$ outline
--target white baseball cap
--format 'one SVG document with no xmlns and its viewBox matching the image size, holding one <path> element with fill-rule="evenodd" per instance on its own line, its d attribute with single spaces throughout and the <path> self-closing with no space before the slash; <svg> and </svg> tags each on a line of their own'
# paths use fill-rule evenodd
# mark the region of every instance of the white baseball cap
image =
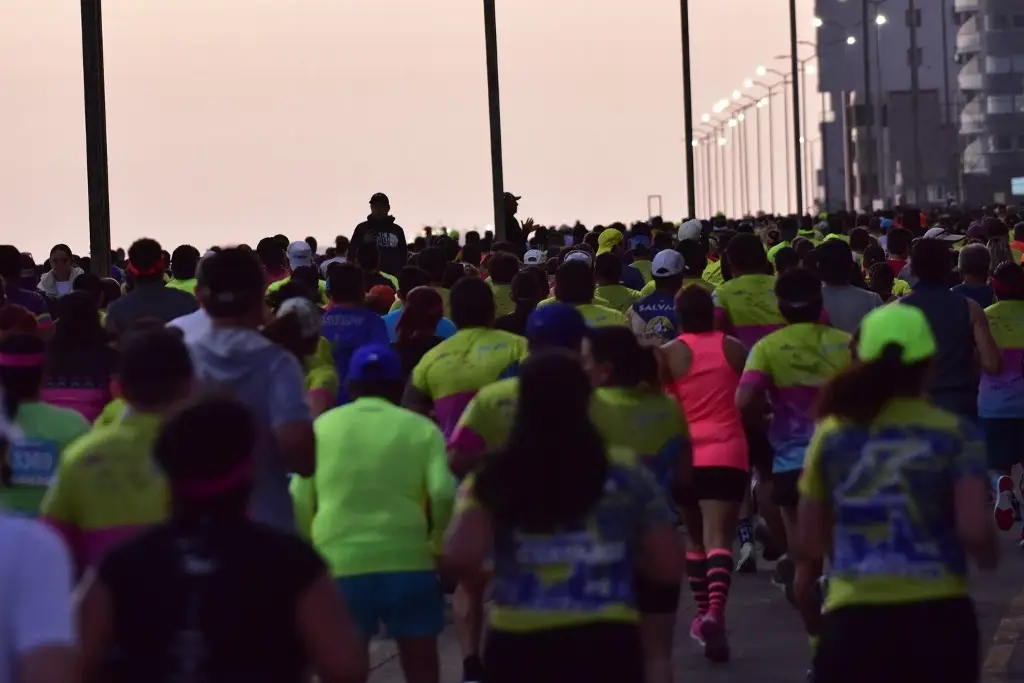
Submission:
<svg viewBox="0 0 1024 683">
<path fill-rule="evenodd" d="M 670 277 L 683 273 L 685 268 L 685 262 L 681 254 L 673 249 L 663 249 L 656 254 L 652 261 L 651 272 L 652 277 Z"/>
<path fill-rule="evenodd" d="M 923 237 L 926 239 L 936 239 L 951 242 L 955 242 L 964 239 L 964 236 L 952 233 L 941 227 L 932 227 L 926 231 Z"/>
<path fill-rule="evenodd" d="M 546 261 L 544 252 L 538 249 L 531 249 L 526 252 L 523 258 L 523 263 L 526 265 L 538 265 Z"/>
<path fill-rule="evenodd" d="M 700 239 L 703 227 L 700 219 L 692 219 L 683 223 L 679 228 L 677 232 L 677 240 L 682 241 L 690 240 L 695 241 Z"/>
<path fill-rule="evenodd" d="M 593 260 L 588 252 L 580 250 L 573 250 L 565 256 L 564 262 L 579 261 L 585 262 L 589 265 L 593 265 Z"/>
<path fill-rule="evenodd" d="M 293 270 L 300 267 L 314 265 L 312 250 L 306 242 L 302 241 L 297 241 L 289 244 L 287 251 L 287 255 L 289 263 L 289 267 Z"/>
<path fill-rule="evenodd" d="M 299 322 L 302 338 L 307 339 L 319 338 L 322 328 L 322 311 L 309 299 L 302 297 L 294 297 L 286 300 L 281 304 L 276 314 L 277 319 L 290 314 L 295 314 Z"/>
</svg>

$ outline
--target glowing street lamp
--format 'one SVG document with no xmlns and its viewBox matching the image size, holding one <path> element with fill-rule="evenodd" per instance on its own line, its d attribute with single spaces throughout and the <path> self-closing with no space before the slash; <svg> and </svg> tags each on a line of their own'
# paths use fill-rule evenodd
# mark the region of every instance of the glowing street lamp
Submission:
<svg viewBox="0 0 1024 683">
<path fill-rule="evenodd" d="M 823 26 L 824 22 L 822 18 L 815 16 L 813 19 L 813 24 L 815 28 L 820 28 Z"/>
<path fill-rule="evenodd" d="M 878 14 L 875 19 L 876 25 L 880 26 L 885 25 L 888 21 L 887 17 L 882 14 Z"/>
<path fill-rule="evenodd" d="M 856 44 L 858 42 L 857 41 L 856 37 L 851 35 L 851 36 L 847 37 L 846 42 L 846 44 L 851 46 Z"/>
</svg>

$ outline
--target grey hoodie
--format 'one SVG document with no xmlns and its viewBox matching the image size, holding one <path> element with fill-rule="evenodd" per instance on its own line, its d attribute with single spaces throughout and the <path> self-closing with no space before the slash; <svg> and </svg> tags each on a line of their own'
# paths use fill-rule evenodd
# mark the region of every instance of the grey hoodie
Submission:
<svg viewBox="0 0 1024 683">
<path fill-rule="evenodd" d="M 250 509 L 254 519 L 286 532 L 295 533 L 295 526 L 292 501 L 289 492 L 289 472 L 278 451 L 272 431 L 285 423 L 311 420 L 306 398 L 304 374 L 295 357 L 254 330 L 241 328 L 213 327 L 189 344 L 197 376 L 203 388 L 226 391 L 252 410 L 257 430 L 257 445 L 254 453 L 255 485 Z"/>
</svg>

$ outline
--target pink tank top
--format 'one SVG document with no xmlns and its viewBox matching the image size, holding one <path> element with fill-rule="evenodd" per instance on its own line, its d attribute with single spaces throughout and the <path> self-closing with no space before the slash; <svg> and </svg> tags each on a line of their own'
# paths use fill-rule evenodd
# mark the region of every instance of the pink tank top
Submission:
<svg viewBox="0 0 1024 683">
<path fill-rule="evenodd" d="M 749 471 L 748 446 L 739 412 L 735 405 L 735 396 L 740 377 L 729 364 L 723 349 L 724 332 L 714 331 L 700 334 L 682 334 L 677 338 L 690 348 L 692 355 L 692 363 L 686 375 L 675 380 L 667 389 L 679 402 L 683 409 L 689 428 L 693 449 L 693 463 L 695 467 L 728 467 Z"/>
</svg>

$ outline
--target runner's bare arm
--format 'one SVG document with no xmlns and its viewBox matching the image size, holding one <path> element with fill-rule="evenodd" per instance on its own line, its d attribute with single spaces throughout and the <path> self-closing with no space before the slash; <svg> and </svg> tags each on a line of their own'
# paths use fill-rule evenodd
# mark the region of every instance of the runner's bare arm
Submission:
<svg viewBox="0 0 1024 683">
<path fill-rule="evenodd" d="M 988 319 L 980 305 L 972 299 L 967 299 L 975 344 L 977 348 L 981 367 L 986 374 L 993 375 L 1000 373 L 1002 369 L 1002 356 L 992 334 Z"/>
<path fill-rule="evenodd" d="M 368 673 L 368 659 L 367 648 L 356 629 L 338 589 L 328 573 L 324 572 L 298 597 L 297 622 L 300 637 L 304 644 L 310 661 L 321 683 L 361 683 L 366 680 Z"/>
</svg>

